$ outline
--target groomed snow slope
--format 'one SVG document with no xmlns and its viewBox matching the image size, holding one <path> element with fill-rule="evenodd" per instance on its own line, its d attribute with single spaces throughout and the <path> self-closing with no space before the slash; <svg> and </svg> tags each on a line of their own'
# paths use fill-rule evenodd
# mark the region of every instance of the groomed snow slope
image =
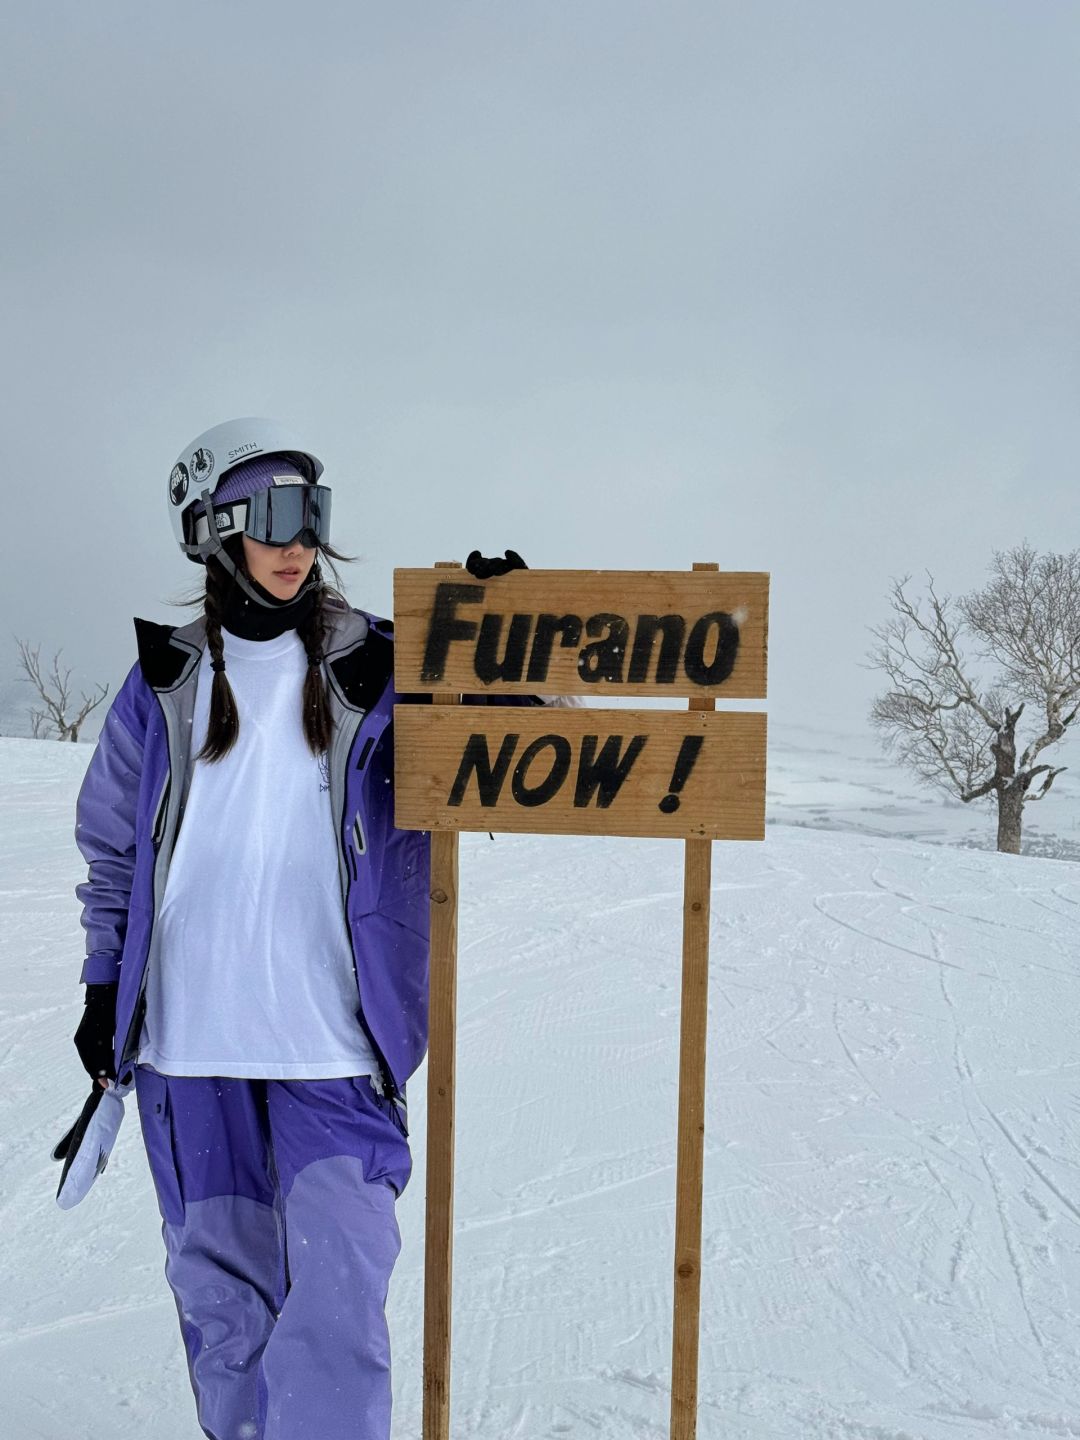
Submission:
<svg viewBox="0 0 1080 1440">
<path fill-rule="evenodd" d="M 950 1440 L 1080 1435 L 1080 870 L 1075 865 L 774 825 L 763 845 L 715 846 L 699 1436 L 709 1440 Z M 667 1437 L 677 1060 L 681 847 L 673 842 L 485 837 L 463 839 L 453 1434 L 475 1440 Z M 59 1213 L 49 1147 L 77 1111 L 85 1086 L 69 1038 L 78 1017 L 82 938 L 73 888 L 85 873 L 71 836 L 74 797 L 90 748 L 0 740 L 1 972 L 0 1380 L 5 1440 L 199 1440 L 133 1106 L 108 1172 L 78 1211 Z M 391 1295 L 397 1440 L 419 1435 L 425 1074 L 410 1086 L 415 1175 L 398 1208 L 405 1243 Z"/>
</svg>

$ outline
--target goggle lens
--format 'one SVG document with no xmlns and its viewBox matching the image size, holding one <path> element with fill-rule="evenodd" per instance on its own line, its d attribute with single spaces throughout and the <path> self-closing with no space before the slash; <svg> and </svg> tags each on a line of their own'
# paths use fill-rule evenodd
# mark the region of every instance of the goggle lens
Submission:
<svg viewBox="0 0 1080 1440">
<path fill-rule="evenodd" d="M 248 498 L 248 512 L 244 531 L 250 537 L 265 544 L 284 546 L 299 537 L 306 543 L 328 544 L 330 536 L 331 492 L 329 487 L 305 484 L 271 487 L 257 492 Z"/>
</svg>

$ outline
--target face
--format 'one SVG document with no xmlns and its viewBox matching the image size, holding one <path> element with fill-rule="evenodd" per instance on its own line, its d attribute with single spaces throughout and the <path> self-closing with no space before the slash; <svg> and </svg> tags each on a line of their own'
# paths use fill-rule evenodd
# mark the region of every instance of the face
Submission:
<svg viewBox="0 0 1080 1440">
<path fill-rule="evenodd" d="M 264 544 L 243 535 L 244 554 L 251 577 L 276 598 L 286 600 L 293 599 L 308 576 L 316 557 L 316 549 L 302 546 L 297 539 L 281 547 Z"/>
</svg>

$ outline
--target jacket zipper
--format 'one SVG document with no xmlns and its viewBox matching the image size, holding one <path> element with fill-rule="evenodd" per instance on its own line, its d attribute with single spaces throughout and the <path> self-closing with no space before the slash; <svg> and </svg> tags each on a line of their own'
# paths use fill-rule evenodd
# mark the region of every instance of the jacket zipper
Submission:
<svg viewBox="0 0 1080 1440">
<path fill-rule="evenodd" d="M 157 889 L 157 870 L 168 810 L 168 801 L 171 791 L 172 763 L 177 749 L 174 736 L 170 728 L 168 713 L 158 694 L 154 692 L 165 725 L 166 745 L 166 777 L 162 794 L 159 799 L 151 838 L 154 858 L 151 880 L 152 897 L 150 928 L 148 932 L 145 958 L 131 1020 L 120 1054 L 120 1063 L 117 1067 L 117 1076 L 121 1077 L 126 1066 L 134 1063 L 137 1056 L 139 1038 L 145 1014 L 145 995 L 152 953 L 154 931 L 160 905 Z M 180 648 L 186 648 L 192 656 L 201 658 L 201 648 L 182 640 Z M 184 808 L 180 805 L 173 837 L 174 845 Z"/>
<path fill-rule="evenodd" d="M 340 813 L 332 813 L 335 829 L 335 841 L 339 855 L 339 880 L 341 889 L 344 921 L 348 935 L 359 1004 L 357 1018 L 379 1066 L 380 1076 L 371 1078 L 378 1083 L 382 1094 L 396 1102 L 402 1098 L 392 1072 L 365 1019 L 363 1001 L 348 911 L 348 864 L 347 860 L 349 840 L 344 834 L 345 812 L 347 800 L 347 777 L 342 781 Z M 349 753 L 365 716 L 361 715 L 349 744 Z M 330 753 L 328 749 L 327 756 L 327 768 L 329 777 Z M 330 783 L 333 796 L 333 776 Z"/>
<path fill-rule="evenodd" d="M 139 991 L 133 1008 L 132 1017 L 120 1055 L 120 1062 L 117 1067 L 117 1076 L 121 1077 L 125 1068 L 135 1060 L 139 1036 L 145 1016 L 145 992 L 148 979 L 150 958 L 158 904 L 151 906 L 151 920 L 147 938 L 147 954 L 140 981 Z M 167 771 L 162 793 L 158 802 L 151 837 L 154 859 L 151 883 L 153 888 L 156 878 L 156 871 L 171 788 L 171 767 Z"/>
</svg>

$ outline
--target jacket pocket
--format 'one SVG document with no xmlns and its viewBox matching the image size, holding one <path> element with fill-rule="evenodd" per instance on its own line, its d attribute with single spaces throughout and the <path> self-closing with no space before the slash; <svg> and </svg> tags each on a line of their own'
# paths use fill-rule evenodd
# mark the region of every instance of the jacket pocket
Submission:
<svg viewBox="0 0 1080 1440">
<path fill-rule="evenodd" d="M 163 835 L 168 807 L 168 801 L 171 788 L 171 776 L 167 776 L 161 796 L 159 800 L 153 822 L 151 834 L 152 844 L 155 850 L 160 846 Z"/>
</svg>

